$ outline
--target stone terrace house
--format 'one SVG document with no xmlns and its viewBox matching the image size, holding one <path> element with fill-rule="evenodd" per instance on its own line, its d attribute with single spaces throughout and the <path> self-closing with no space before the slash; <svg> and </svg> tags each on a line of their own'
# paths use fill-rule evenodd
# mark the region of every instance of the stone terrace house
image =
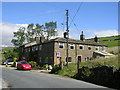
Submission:
<svg viewBox="0 0 120 90">
<path fill-rule="evenodd" d="M 36 61 L 41 64 L 46 64 L 46 63 L 48 64 L 55 65 L 60 63 L 60 60 L 66 62 L 66 48 L 67 44 L 66 43 L 66 39 L 64 38 L 58 38 L 52 39 L 49 41 L 45 41 L 45 39 L 43 35 L 41 38 L 40 36 L 40 40 L 37 36 L 35 39 L 36 41 L 22 45 L 21 47 L 20 45 L 20 57 L 25 57 L 29 62 L 29 60 Z M 97 37 L 95 37 L 95 41 L 91 42 L 85 41 L 85 39 L 83 33 L 80 35 L 80 40 L 70 39 L 68 39 L 68 51 L 69 49 L 68 59 L 69 63 L 77 63 L 77 62 L 79 58 L 81 62 L 83 62 L 88 60 L 92 60 L 93 58 L 97 58 L 101 56 L 99 55 L 98 57 L 93 55 L 98 55 L 94 53 L 97 51 L 101 52 L 105 52 L 107 48 L 107 46 L 105 45 L 100 44 L 98 41 Z"/>
</svg>

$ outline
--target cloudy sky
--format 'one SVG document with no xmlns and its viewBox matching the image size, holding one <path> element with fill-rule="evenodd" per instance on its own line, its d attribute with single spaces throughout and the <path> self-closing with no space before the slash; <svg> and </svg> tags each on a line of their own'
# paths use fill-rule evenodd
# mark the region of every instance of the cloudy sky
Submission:
<svg viewBox="0 0 120 90">
<path fill-rule="evenodd" d="M 13 32 L 17 31 L 19 27 L 26 27 L 27 25 L 32 23 L 37 24 L 37 23 L 41 25 L 45 24 L 46 22 L 55 21 L 57 22 L 58 37 L 62 37 L 65 30 L 66 29 L 65 22 L 66 17 L 65 16 L 65 10 L 68 9 L 69 11 L 69 22 L 70 38 L 77 39 L 79 39 L 79 36 L 81 33 L 82 30 L 86 36 L 86 38 L 92 38 L 96 35 L 99 37 L 111 36 L 119 34 L 118 33 L 118 3 L 116 2 L 2 2 L 2 21 L 0 24 L 2 24 L 2 28 L 0 28 L 0 29 L 2 32 L 2 45 L 12 45 L 10 41 L 13 39 Z"/>
</svg>

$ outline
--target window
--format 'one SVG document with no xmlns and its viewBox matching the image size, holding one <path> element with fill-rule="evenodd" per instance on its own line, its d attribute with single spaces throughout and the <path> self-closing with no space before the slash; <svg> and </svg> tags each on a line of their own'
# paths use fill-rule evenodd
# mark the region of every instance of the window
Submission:
<svg viewBox="0 0 120 90">
<path fill-rule="evenodd" d="M 70 49 L 74 49 L 74 44 L 70 44 Z"/>
<path fill-rule="evenodd" d="M 64 48 L 64 44 L 63 43 L 59 43 L 59 48 Z"/>
<path fill-rule="evenodd" d="M 29 64 L 26 62 L 21 62 L 21 64 Z"/>
<path fill-rule="evenodd" d="M 95 50 L 98 51 L 99 49 L 99 47 L 96 47 Z"/>
<path fill-rule="evenodd" d="M 92 49 L 91 46 L 88 46 L 88 50 L 91 50 Z"/>
<path fill-rule="evenodd" d="M 72 57 L 68 57 L 68 62 L 72 62 Z M 67 59 L 66 57 L 66 61 L 67 63 Z"/>
<path fill-rule="evenodd" d="M 35 51 L 34 47 L 32 47 L 32 51 Z"/>
<path fill-rule="evenodd" d="M 27 48 L 26 47 L 25 52 L 27 52 Z"/>
<path fill-rule="evenodd" d="M 28 48 L 29 53 L 30 52 L 30 48 Z"/>
<path fill-rule="evenodd" d="M 38 46 L 35 46 L 35 50 L 37 51 L 38 50 Z"/>
<path fill-rule="evenodd" d="M 85 48 L 83 47 L 85 46 L 81 45 L 80 44 L 79 49 L 83 50 Z"/>
<path fill-rule="evenodd" d="M 42 45 L 39 45 L 39 50 L 42 50 Z"/>
<path fill-rule="evenodd" d="M 102 47 L 102 51 L 106 51 L 106 48 L 104 47 Z"/>
</svg>

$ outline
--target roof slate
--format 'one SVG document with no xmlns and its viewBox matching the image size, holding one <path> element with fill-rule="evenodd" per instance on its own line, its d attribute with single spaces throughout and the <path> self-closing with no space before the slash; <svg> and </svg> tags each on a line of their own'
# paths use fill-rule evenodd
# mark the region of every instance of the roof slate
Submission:
<svg viewBox="0 0 120 90">
<path fill-rule="evenodd" d="M 68 39 L 69 44 L 70 43 L 79 44 L 88 45 L 101 46 L 106 46 L 107 48 L 107 45 L 105 45 L 98 43 L 90 41 L 84 41 L 72 39 Z M 48 41 L 46 41 L 42 44 L 46 43 L 55 42 L 59 42 L 66 43 L 66 39 L 65 38 L 57 37 L 59 38 L 52 39 Z M 27 44 L 23 44 L 25 45 L 29 44 L 28 42 Z M 35 42 L 34 40 L 33 42 Z M 31 41 L 31 43 L 32 43 L 32 42 Z M 37 43 L 36 44 L 37 46 Z"/>
</svg>

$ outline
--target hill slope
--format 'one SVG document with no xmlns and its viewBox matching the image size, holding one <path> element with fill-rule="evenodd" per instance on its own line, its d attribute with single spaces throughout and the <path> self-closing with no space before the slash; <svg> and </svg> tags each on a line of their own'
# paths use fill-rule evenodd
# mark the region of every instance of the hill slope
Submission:
<svg viewBox="0 0 120 90">
<path fill-rule="evenodd" d="M 120 36 L 112 36 L 108 37 L 99 37 L 99 41 L 100 43 L 108 46 L 109 47 L 111 47 L 120 46 L 120 44 L 118 43 L 120 40 Z M 86 39 L 89 41 L 94 41 L 92 37 L 91 39 Z"/>
</svg>

